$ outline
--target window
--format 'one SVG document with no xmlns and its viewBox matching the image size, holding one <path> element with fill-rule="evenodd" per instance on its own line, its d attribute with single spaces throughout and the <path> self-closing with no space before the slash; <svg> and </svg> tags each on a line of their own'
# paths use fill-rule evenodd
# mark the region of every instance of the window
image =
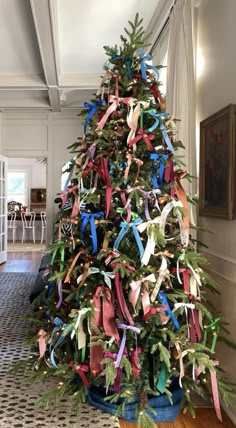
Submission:
<svg viewBox="0 0 236 428">
<path fill-rule="evenodd" d="M 23 205 L 27 205 L 28 203 L 28 188 L 27 183 L 28 175 L 26 170 L 10 170 L 9 172 L 8 170 L 7 191 L 7 196 L 8 202 L 11 201 L 15 201 L 20 203 Z"/>
</svg>

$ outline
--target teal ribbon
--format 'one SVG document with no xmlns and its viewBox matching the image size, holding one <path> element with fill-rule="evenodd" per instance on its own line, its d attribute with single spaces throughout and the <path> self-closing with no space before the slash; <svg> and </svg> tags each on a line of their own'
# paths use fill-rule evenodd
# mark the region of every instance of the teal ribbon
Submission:
<svg viewBox="0 0 236 428">
<path fill-rule="evenodd" d="M 134 221 L 129 223 L 125 222 L 121 222 L 120 225 L 122 229 L 121 230 L 114 243 L 114 247 L 113 248 L 114 250 L 118 250 L 120 242 L 129 230 L 132 229 L 139 251 L 141 259 L 144 253 L 144 248 L 137 229 L 137 226 L 143 222 L 144 221 L 140 218 L 138 218 Z"/>
<path fill-rule="evenodd" d="M 124 62 L 125 64 L 128 77 L 128 79 L 132 79 L 132 64 L 134 60 L 135 59 L 131 56 L 128 56 L 112 55 L 111 59 L 113 62 L 120 61 Z"/>
<path fill-rule="evenodd" d="M 91 233 L 92 237 L 92 254 L 96 253 L 98 244 L 97 240 L 97 236 L 95 224 L 95 219 L 105 218 L 104 217 L 104 213 L 100 211 L 101 212 L 93 213 L 80 213 L 81 220 L 82 220 L 80 228 L 80 231 L 81 239 L 83 239 L 85 228 L 87 224 L 90 224 Z"/>
<path fill-rule="evenodd" d="M 148 110 L 144 113 L 148 113 L 155 121 L 153 125 L 148 129 L 148 132 L 153 132 L 159 125 L 159 128 L 161 131 L 164 139 L 169 150 L 174 154 L 174 149 L 170 140 L 163 122 L 162 119 L 169 118 L 169 114 L 167 113 L 159 113 L 155 111 L 157 110 Z"/>
<path fill-rule="evenodd" d="M 168 373 L 166 365 L 163 361 L 161 367 L 161 369 L 159 374 L 158 381 L 156 387 L 156 388 L 160 393 L 164 393 L 166 385 L 166 384 Z"/>
<path fill-rule="evenodd" d="M 51 363 L 54 368 L 58 368 L 58 367 L 55 361 L 54 352 L 57 347 L 63 342 L 66 336 L 62 333 L 58 340 L 57 341 L 54 346 L 52 345 L 53 341 L 53 338 L 56 333 L 60 331 L 63 326 L 65 327 L 67 325 L 63 323 L 63 322 L 59 317 L 55 317 L 54 322 L 55 326 L 52 331 L 51 338 L 50 349 L 49 347 L 50 353 L 50 359 Z"/>
<path fill-rule="evenodd" d="M 150 64 L 147 63 L 147 61 L 151 61 L 152 60 L 152 56 L 150 55 L 145 55 L 143 50 L 142 49 L 138 49 L 138 53 L 140 61 L 141 71 L 142 78 L 147 81 L 148 80 L 148 76 L 147 75 L 146 70 L 151 70 L 156 74 L 157 78 L 158 80 L 160 76 L 160 73 L 158 69 L 154 66 Z"/>
</svg>

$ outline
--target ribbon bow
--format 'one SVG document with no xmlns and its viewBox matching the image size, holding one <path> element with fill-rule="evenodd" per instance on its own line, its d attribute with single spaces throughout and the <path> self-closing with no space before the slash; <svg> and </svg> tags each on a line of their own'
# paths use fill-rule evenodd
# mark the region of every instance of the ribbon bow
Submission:
<svg viewBox="0 0 236 428">
<path fill-rule="evenodd" d="M 124 352 L 126 341 L 126 334 L 127 330 L 130 330 L 135 333 L 136 341 L 137 343 L 137 334 L 141 332 L 140 328 L 137 327 L 132 325 L 118 324 L 118 328 L 121 329 L 123 329 L 123 335 L 116 361 L 115 362 L 115 368 L 120 367 L 120 364 L 122 356 Z"/>
<path fill-rule="evenodd" d="M 144 315 L 145 315 L 149 312 L 150 308 L 150 301 L 149 294 L 147 290 L 148 282 L 156 283 L 156 278 L 154 274 L 151 274 L 146 277 L 142 278 L 137 281 L 132 281 L 130 284 L 131 291 L 130 296 L 130 302 L 131 302 L 134 309 L 135 311 L 136 304 L 140 294 L 142 283 L 145 287 L 142 291 L 142 303 Z"/>
<path fill-rule="evenodd" d="M 90 387 L 90 385 L 85 374 L 85 373 L 89 371 L 89 369 L 88 365 L 84 365 L 85 364 L 81 365 L 77 365 L 75 366 L 75 370 L 77 373 L 81 378 L 85 386 L 88 388 Z"/>
<path fill-rule="evenodd" d="M 77 334 L 78 340 L 78 348 L 79 350 L 85 347 L 86 343 L 86 335 L 83 328 L 83 322 L 84 320 L 92 310 L 91 308 L 82 308 L 82 309 L 78 311 L 78 316 L 71 334 L 71 339 L 73 339 L 76 332 L 78 330 Z M 90 335 L 92 334 L 91 332 L 89 322 L 88 324 L 88 330 Z"/>
<path fill-rule="evenodd" d="M 130 129 L 130 131 L 127 140 L 127 145 L 135 136 L 138 124 L 138 120 L 140 116 L 141 110 L 141 106 L 145 108 L 147 108 L 148 107 L 150 103 L 148 102 L 142 101 L 138 101 L 134 99 L 133 102 L 129 103 L 130 107 L 130 110 L 127 116 L 127 123 Z M 135 109 L 134 107 L 135 104 Z"/>
<path fill-rule="evenodd" d="M 84 107 L 88 109 L 88 111 L 87 115 L 85 119 L 84 132 L 85 135 L 86 133 L 86 128 L 90 121 L 92 117 L 95 113 L 99 106 L 106 105 L 106 104 L 105 100 L 99 100 L 101 101 L 97 101 L 91 104 L 87 103 L 89 102 L 84 102 Z"/>
<path fill-rule="evenodd" d="M 147 135 L 144 131 L 144 129 L 140 128 L 138 131 L 138 135 L 131 140 L 130 140 L 128 144 L 129 146 L 130 147 L 137 143 L 139 141 L 143 139 L 147 146 L 149 150 L 149 151 L 154 151 L 154 149 L 151 143 L 151 140 L 154 140 L 155 136 L 153 134 L 151 135 Z"/>
<path fill-rule="evenodd" d="M 83 238 L 86 225 L 89 223 L 90 223 L 91 232 L 92 236 L 92 254 L 94 254 L 97 250 L 97 245 L 98 245 L 97 241 L 97 237 L 95 223 L 95 219 L 105 218 L 104 217 L 104 213 L 100 211 L 101 212 L 93 213 L 80 213 L 80 216 L 82 220 L 81 224 L 80 229 L 81 238 Z"/>
<path fill-rule="evenodd" d="M 160 186 L 163 185 L 164 181 L 164 176 L 165 164 L 164 162 L 168 160 L 168 155 L 157 153 L 152 153 L 150 154 L 150 158 L 152 161 L 152 175 L 151 173 L 152 184 L 155 189 L 159 189 Z M 159 160 L 159 170 L 157 174 L 157 172 L 155 162 L 157 160 Z M 159 179 L 158 181 L 157 177 L 158 175 Z"/>
<path fill-rule="evenodd" d="M 109 98 L 109 104 L 111 104 L 102 118 L 98 124 L 97 127 L 98 130 L 103 128 L 109 116 L 116 110 L 119 105 L 120 102 L 122 102 L 126 104 L 129 104 L 133 99 L 132 97 L 120 98 L 116 96 L 112 95 L 110 95 Z"/>
<path fill-rule="evenodd" d="M 111 279 L 114 279 L 115 275 L 113 272 L 109 272 L 103 271 L 105 270 L 99 271 L 101 270 L 95 267 L 92 267 L 88 269 L 88 272 L 87 277 L 90 275 L 99 273 L 104 276 L 104 280 L 107 285 L 110 289 L 112 288 L 111 283 Z M 77 280 L 77 284 L 79 284 L 82 279 L 83 275 L 82 273 L 78 278 Z"/>
<path fill-rule="evenodd" d="M 129 223 L 125 222 L 121 222 L 120 225 L 122 229 L 121 230 L 114 243 L 114 247 L 113 248 L 114 250 L 118 250 L 120 242 L 129 230 L 132 229 L 138 248 L 139 249 L 140 257 L 142 257 L 144 253 L 144 248 L 137 229 L 137 226 L 141 224 L 143 220 L 140 218 L 138 218 L 134 221 Z"/>
<path fill-rule="evenodd" d="M 58 340 L 57 341 L 54 346 L 52 345 L 53 341 L 53 336 L 57 333 L 64 327 L 67 325 L 63 323 L 63 322 L 59 317 L 55 317 L 54 320 L 55 327 L 53 328 L 51 336 L 50 351 L 50 358 L 52 365 L 54 368 L 58 368 L 58 367 L 55 361 L 54 354 L 55 349 L 63 342 L 66 336 L 62 333 Z"/>
<path fill-rule="evenodd" d="M 138 49 L 138 53 L 140 61 L 141 71 L 142 78 L 147 81 L 148 79 L 146 71 L 148 70 L 152 70 L 156 75 L 157 79 L 159 79 L 160 74 L 158 69 L 154 66 L 153 65 L 148 63 L 147 61 L 152 61 L 152 56 L 150 55 L 144 55 L 144 53 L 142 49 Z"/>
<path fill-rule="evenodd" d="M 174 155 L 174 149 L 171 142 L 166 130 L 165 126 L 162 120 L 169 117 L 169 114 L 167 113 L 158 113 L 154 110 L 149 110 L 145 112 L 149 114 L 155 119 L 155 120 L 154 124 L 148 129 L 149 132 L 153 132 L 159 125 L 160 132 L 161 131 L 166 144 L 170 152 L 171 151 Z"/>
</svg>

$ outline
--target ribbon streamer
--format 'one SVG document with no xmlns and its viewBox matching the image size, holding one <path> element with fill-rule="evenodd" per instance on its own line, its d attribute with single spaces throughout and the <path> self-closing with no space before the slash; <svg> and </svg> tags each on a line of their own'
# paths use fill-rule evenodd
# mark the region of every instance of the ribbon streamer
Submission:
<svg viewBox="0 0 236 428">
<path fill-rule="evenodd" d="M 168 299 L 167 298 L 164 292 L 160 291 L 159 290 L 158 297 L 163 305 L 167 308 L 166 310 L 176 329 L 178 330 L 180 327 L 180 325 L 178 321 L 172 311 L 169 305 Z"/>
<path fill-rule="evenodd" d="M 115 362 L 115 368 L 120 367 L 120 364 L 123 353 L 125 348 L 126 340 L 126 334 L 127 330 L 130 330 L 135 333 L 136 339 L 136 343 L 137 341 L 137 334 L 141 332 L 140 328 L 137 327 L 133 325 L 118 324 L 118 328 L 121 329 L 123 329 L 123 335 L 116 361 Z"/>
<path fill-rule="evenodd" d="M 103 286 L 98 286 L 93 297 L 93 304 L 95 309 L 92 324 L 99 328 L 103 327 L 106 335 L 110 337 L 114 337 L 117 343 L 119 342 L 119 334 L 115 323 L 114 300 L 114 296 L 111 290 Z"/>
<path fill-rule="evenodd" d="M 73 339 L 75 335 L 76 331 L 77 332 L 78 344 L 78 348 L 79 350 L 85 347 L 86 345 L 86 335 L 83 328 L 83 322 L 84 320 L 92 310 L 91 308 L 82 308 L 82 309 L 78 311 L 78 316 L 71 334 L 71 339 Z M 90 329 L 89 322 L 88 325 L 88 330 L 90 335 L 92 334 Z"/>
<path fill-rule="evenodd" d="M 154 302 L 158 294 L 161 287 L 162 283 L 164 280 L 169 274 L 168 266 L 166 257 L 163 254 L 162 256 L 162 260 L 160 268 L 158 272 L 159 272 L 158 278 L 157 279 L 156 284 L 152 293 L 151 297 L 151 301 Z"/>
<path fill-rule="evenodd" d="M 115 285 L 118 302 L 118 306 L 120 311 L 129 323 L 133 325 L 134 324 L 133 320 L 131 316 L 124 297 L 122 285 L 120 278 L 119 272 L 118 269 L 115 273 Z M 113 269 L 120 265 L 123 266 L 131 271 L 136 271 L 133 267 L 128 265 L 124 263 L 112 263 L 111 265 L 112 269 Z"/>
<path fill-rule="evenodd" d="M 122 369 L 119 367 L 117 367 L 117 373 L 114 385 L 114 390 L 117 394 L 120 390 L 120 384 L 122 373 Z M 104 353 L 104 358 L 113 358 L 111 359 L 116 360 L 117 356 L 117 353 L 107 352 Z M 108 384 L 106 387 L 106 393 L 108 393 Z M 124 351 L 123 355 L 127 355 L 127 351 Z M 107 384 L 107 381 L 106 382 Z"/>
<path fill-rule="evenodd" d="M 99 219 L 104 218 L 104 213 L 100 211 L 101 212 L 91 213 L 80 213 L 81 220 L 82 220 L 80 228 L 80 234 L 82 239 L 83 239 L 85 228 L 88 223 L 90 224 L 91 231 L 92 237 L 92 254 L 96 253 L 97 251 L 97 245 L 98 245 L 97 241 L 97 237 L 95 223 L 95 219 Z"/>
<path fill-rule="evenodd" d="M 130 296 L 130 302 L 131 302 L 134 309 L 135 310 L 138 298 L 139 298 L 140 293 L 142 284 L 144 284 L 144 287 L 142 291 L 142 302 L 143 312 L 145 316 L 149 311 L 150 309 L 150 300 L 148 290 L 148 283 L 150 282 L 154 283 L 156 282 L 156 278 L 154 274 L 151 274 L 146 277 L 144 277 L 136 281 L 132 281 L 130 284 L 131 291 Z"/>
<path fill-rule="evenodd" d="M 219 394 L 217 381 L 216 372 L 212 370 L 210 370 L 210 374 L 211 380 L 212 391 L 214 406 L 216 413 L 218 419 L 222 422 L 222 417 L 220 405 Z M 204 370 L 200 367 L 199 366 L 196 370 L 196 377 L 198 377 L 203 371 Z M 219 363 L 218 361 L 214 361 L 214 365 L 216 366 L 220 364 Z"/>
<path fill-rule="evenodd" d="M 156 387 L 156 388 L 159 392 L 163 394 L 165 391 L 166 384 L 168 372 L 166 364 L 163 362 L 162 362 L 157 384 Z"/>
<path fill-rule="evenodd" d="M 139 374 L 140 368 L 138 360 L 138 354 L 142 353 L 142 351 L 141 347 L 137 347 L 132 353 L 131 355 L 132 369 L 134 377 L 137 379 L 139 378 Z"/>
<path fill-rule="evenodd" d="M 43 358 L 46 351 L 46 346 L 47 332 L 45 330 L 41 329 L 40 329 L 38 333 L 37 333 L 39 345 L 39 352 L 40 358 Z"/>
<path fill-rule="evenodd" d="M 152 184 L 155 189 L 159 189 L 160 186 L 163 185 L 164 181 L 164 177 L 165 163 L 168 159 L 168 155 L 157 153 L 152 153 L 150 154 L 150 158 L 152 161 L 152 175 L 151 173 Z M 159 160 L 159 170 L 157 173 L 156 166 L 155 161 L 156 161 Z"/>
<path fill-rule="evenodd" d="M 152 220 L 146 222 L 142 222 L 137 228 L 140 233 L 143 233 L 144 230 L 147 229 L 147 233 L 148 239 L 145 250 L 143 253 L 143 255 L 141 260 L 142 264 L 147 265 L 148 265 L 151 255 L 154 255 L 156 245 L 154 225 L 158 225 L 160 221 L 160 217 L 157 217 Z"/>
<path fill-rule="evenodd" d="M 155 111 L 157 110 L 149 110 L 144 113 L 148 113 L 155 121 L 153 125 L 148 129 L 148 132 L 153 132 L 159 125 L 159 128 L 162 133 L 164 139 L 168 149 L 173 155 L 175 152 L 169 137 L 166 130 L 165 126 L 162 120 L 162 119 L 169 118 L 169 114 L 167 113 L 159 113 Z"/>
</svg>

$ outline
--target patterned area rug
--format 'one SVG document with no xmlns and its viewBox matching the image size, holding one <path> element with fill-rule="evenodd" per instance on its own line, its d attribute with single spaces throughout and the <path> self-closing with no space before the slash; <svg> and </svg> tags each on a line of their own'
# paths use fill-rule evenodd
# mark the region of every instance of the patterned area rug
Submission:
<svg viewBox="0 0 236 428">
<path fill-rule="evenodd" d="M 30 312 L 29 296 L 31 287 L 35 280 L 37 274 L 27 273 L 0 273 L 0 356 L 0 428 L 91 428 L 114 428 L 119 426 L 112 416 L 88 405 L 84 405 L 79 417 L 72 414 L 71 405 L 69 400 L 63 399 L 57 409 L 44 411 L 35 407 L 34 402 L 39 395 L 48 389 L 48 385 L 36 384 L 32 386 L 28 386 L 24 381 L 24 377 L 19 374 L 16 376 L 8 373 L 11 363 L 28 357 L 30 352 L 29 348 L 23 344 L 24 339 L 30 326 L 28 322 L 19 319 L 19 317 Z"/>
</svg>

